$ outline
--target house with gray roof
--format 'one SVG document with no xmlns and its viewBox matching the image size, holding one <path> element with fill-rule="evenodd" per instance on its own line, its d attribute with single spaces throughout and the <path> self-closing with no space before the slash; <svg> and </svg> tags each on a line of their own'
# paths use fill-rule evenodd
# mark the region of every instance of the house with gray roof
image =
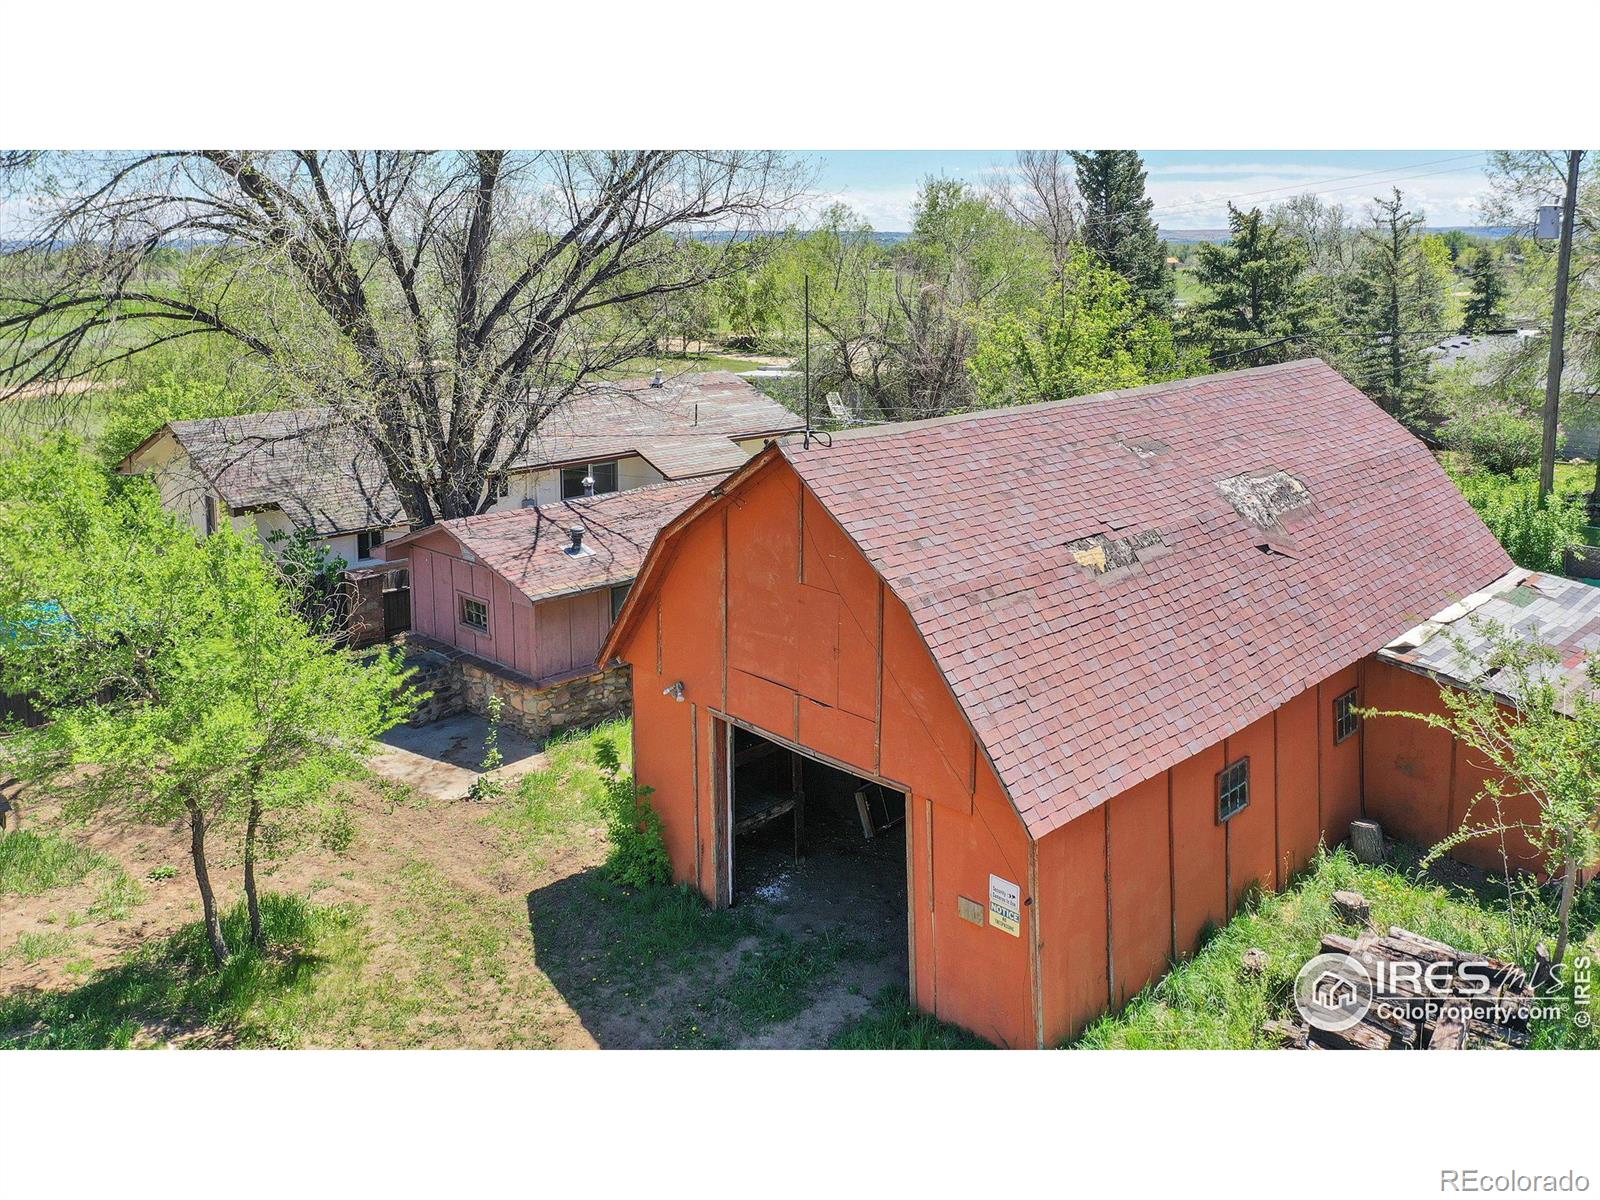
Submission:
<svg viewBox="0 0 1600 1200">
<path fill-rule="evenodd" d="M 166 506 L 204 535 L 227 520 L 268 540 L 302 533 L 329 556 L 343 560 L 358 583 L 383 576 L 381 587 L 392 592 L 409 586 L 404 559 L 386 558 L 379 548 L 410 529 L 399 497 L 368 444 L 329 407 L 168 422 L 122 460 L 119 470 L 152 477 Z M 512 510 L 675 481 L 722 477 L 772 440 L 799 427 L 796 415 L 735 374 L 721 371 L 600 383 L 553 410 L 501 477 L 489 512 Z M 392 633 L 400 618 L 392 612 L 386 625 Z"/>
</svg>

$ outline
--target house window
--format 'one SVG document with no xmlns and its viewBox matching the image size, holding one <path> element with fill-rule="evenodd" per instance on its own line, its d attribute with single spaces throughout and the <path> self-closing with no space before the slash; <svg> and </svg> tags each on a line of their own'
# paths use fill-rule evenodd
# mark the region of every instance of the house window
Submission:
<svg viewBox="0 0 1600 1200">
<path fill-rule="evenodd" d="M 1244 809 L 1249 804 L 1249 759 L 1245 758 L 1229 765 L 1217 775 L 1217 823 L 1223 823 Z"/>
<path fill-rule="evenodd" d="M 615 460 L 574 467 L 564 468 L 561 473 L 562 499 L 581 497 L 585 494 L 583 481 L 586 476 L 593 478 L 595 495 L 618 491 L 618 468 Z"/>
<path fill-rule="evenodd" d="M 632 584 L 615 585 L 610 589 L 611 611 L 611 622 L 615 623 L 621 612 Z"/>
<path fill-rule="evenodd" d="M 478 632 L 487 633 L 489 626 L 489 610 L 486 602 L 471 597 L 460 596 L 460 623 Z"/>
<path fill-rule="evenodd" d="M 1357 690 L 1353 689 L 1334 700 L 1334 714 L 1335 744 L 1343 742 L 1358 731 L 1360 726 L 1360 716 L 1357 710 L 1358 699 Z"/>
<path fill-rule="evenodd" d="M 504 475 L 494 475 L 489 478 L 488 484 L 491 496 L 497 499 L 502 499 L 509 496 L 509 478 Z"/>
<path fill-rule="evenodd" d="M 204 531 L 207 536 L 215 533 L 218 527 L 218 505 L 215 497 L 209 495 L 205 497 L 204 510 Z"/>
<path fill-rule="evenodd" d="M 357 558 L 363 560 L 372 558 L 374 549 L 381 546 L 384 541 L 384 532 L 380 529 L 358 532 L 357 537 Z"/>
</svg>

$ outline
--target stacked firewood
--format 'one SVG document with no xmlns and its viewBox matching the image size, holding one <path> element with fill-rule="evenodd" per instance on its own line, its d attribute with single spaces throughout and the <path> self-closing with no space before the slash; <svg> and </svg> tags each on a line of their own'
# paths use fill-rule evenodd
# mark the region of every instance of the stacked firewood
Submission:
<svg viewBox="0 0 1600 1200">
<path fill-rule="evenodd" d="M 1529 1040 L 1528 1022 L 1535 995 L 1525 972 L 1515 965 L 1468 953 L 1397 926 L 1389 926 L 1387 936 L 1371 928 L 1354 938 L 1330 933 L 1322 939 L 1320 953 L 1342 953 L 1357 959 L 1375 981 L 1382 975 L 1385 985 L 1360 1022 L 1348 1029 L 1336 1032 L 1291 1022 L 1270 1022 L 1267 1029 L 1295 1049 L 1452 1049 L 1526 1046 Z M 1448 985 L 1439 990 L 1422 981 L 1422 972 L 1434 965 L 1431 977 Z M 1415 964 L 1415 971 L 1393 969 L 1394 964 Z"/>
</svg>

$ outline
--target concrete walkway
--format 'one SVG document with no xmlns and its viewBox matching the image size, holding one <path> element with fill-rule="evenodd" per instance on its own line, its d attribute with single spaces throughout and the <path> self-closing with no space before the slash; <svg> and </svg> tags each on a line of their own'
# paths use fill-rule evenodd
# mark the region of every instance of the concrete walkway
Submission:
<svg viewBox="0 0 1600 1200">
<path fill-rule="evenodd" d="M 411 786 L 433 800 L 452 801 L 465 797 L 473 781 L 478 777 L 487 728 L 485 717 L 463 713 L 419 727 L 400 726 L 381 737 L 382 748 L 367 763 L 380 777 Z M 504 765 L 492 773 L 493 777 L 509 783 L 544 766 L 547 760 L 532 740 L 502 725 L 498 739 Z"/>
</svg>

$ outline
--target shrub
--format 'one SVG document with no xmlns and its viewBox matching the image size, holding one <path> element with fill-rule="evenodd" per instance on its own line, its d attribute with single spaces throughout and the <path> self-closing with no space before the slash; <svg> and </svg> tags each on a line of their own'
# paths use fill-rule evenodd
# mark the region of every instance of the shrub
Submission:
<svg viewBox="0 0 1600 1200">
<path fill-rule="evenodd" d="M 1511 475 L 1515 470 L 1536 465 L 1541 448 L 1542 434 L 1537 422 L 1508 405 L 1491 401 L 1477 404 L 1459 406 L 1446 423 L 1442 432 L 1445 443 L 1452 449 L 1464 454 L 1480 469 L 1500 475 Z"/>
<path fill-rule="evenodd" d="M 1465 497 L 1518 565 L 1531 570 L 1560 573 L 1565 546 L 1582 542 L 1583 512 L 1578 505 L 1554 495 L 1540 501 L 1536 479 L 1529 470 L 1520 470 L 1511 478 L 1486 474 L 1472 474 L 1456 478 Z"/>
<path fill-rule="evenodd" d="M 320 835 L 321 844 L 332 853 L 343 854 L 352 847 L 356 834 L 356 826 L 348 808 L 343 803 L 336 803 L 329 811 L 323 823 Z"/>
<path fill-rule="evenodd" d="M 646 799 L 652 789 L 639 789 L 630 773 L 625 773 L 614 740 L 600 737 L 595 744 L 595 757 L 601 771 L 605 788 L 608 832 L 611 847 L 607 862 L 608 869 L 615 880 L 626 886 L 638 888 L 668 884 L 671 878 L 670 862 L 666 850 L 661 819 Z"/>
</svg>

